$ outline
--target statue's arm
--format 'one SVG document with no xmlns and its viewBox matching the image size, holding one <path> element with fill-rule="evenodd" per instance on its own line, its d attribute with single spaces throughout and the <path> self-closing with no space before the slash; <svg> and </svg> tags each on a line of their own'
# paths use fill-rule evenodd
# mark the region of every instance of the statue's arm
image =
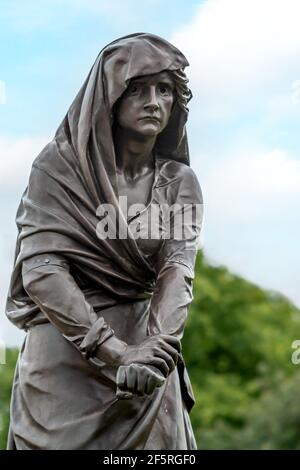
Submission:
<svg viewBox="0 0 300 470">
<path fill-rule="evenodd" d="M 59 255 L 51 254 L 46 255 L 33 257 L 22 262 L 22 270 L 23 286 L 27 293 L 49 320 L 62 334 L 68 340 L 79 350 L 85 359 L 96 359 L 100 365 L 106 364 L 117 368 L 122 365 L 128 366 L 136 361 L 145 364 L 151 364 L 161 370 L 166 375 L 175 367 L 180 345 L 176 338 L 159 335 L 147 338 L 141 345 L 129 345 L 117 337 L 114 332 L 102 317 L 98 317 L 80 289 L 71 273 L 66 259 Z M 157 377 L 157 373 L 149 387 L 154 389 Z M 129 377 L 130 381 L 137 372 L 132 370 Z"/>
<path fill-rule="evenodd" d="M 51 253 L 40 256 L 34 256 L 22 262 L 22 272 L 23 286 L 27 293 L 54 326 L 61 332 L 63 336 L 75 346 L 87 359 L 94 355 L 95 349 L 115 334 L 102 317 L 98 318 L 91 305 L 87 302 L 83 293 L 75 281 L 69 270 L 69 265 L 66 259 L 60 255 Z"/>
<path fill-rule="evenodd" d="M 173 236 L 164 240 L 157 260 L 157 281 L 151 302 L 148 326 L 148 333 L 152 335 L 162 333 L 174 336 L 181 340 L 189 307 L 193 299 L 192 288 L 194 276 L 194 269 L 197 252 L 199 248 L 199 239 L 201 230 L 203 214 L 203 204 L 201 188 L 194 171 L 187 167 L 176 190 L 176 194 L 173 194 L 171 203 L 176 203 L 176 210 L 171 223 Z M 179 231 L 182 226 L 183 230 Z"/>
<path fill-rule="evenodd" d="M 187 168 L 177 189 L 177 194 L 172 194 L 171 206 L 175 201 L 178 205 L 178 213 L 185 204 L 187 211 L 192 210 L 191 225 L 189 229 L 184 232 L 181 239 L 171 238 L 164 241 L 159 253 L 156 269 L 158 274 L 153 296 L 152 296 L 147 330 L 150 337 L 159 334 L 167 334 L 181 340 L 183 334 L 189 306 L 193 300 L 192 289 L 192 283 L 194 276 L 194 268 L 197 251 L 199 247 L 199 238 L 202 224 L 203 208 L 202 193 L 197 178 L 191 169 Z M 142 382 L 143 374 L 150 379 L 157 374 L 162 379 L 167 378 L 153 366 L 147 369 L 139 368 L 137 364 L 133 364 L 132 368 L 136 365 L 136 370 L 132 371 L 128 368 L 122 368 L 123 372 L 120 387 L 125 393 L 134 391 L 134 382 L 146 384 L 146 380 Z M 153 381 L 157 380 L 157 386 L 162 385 L 164 381 L 154 378 Z M 125 375 L 135 377 L 129 382 Z M 181 356 L 181 368 L 184 363 Z M 182 219 L 185 224 L 189 214 L 186 220 Z"/>
</svg>

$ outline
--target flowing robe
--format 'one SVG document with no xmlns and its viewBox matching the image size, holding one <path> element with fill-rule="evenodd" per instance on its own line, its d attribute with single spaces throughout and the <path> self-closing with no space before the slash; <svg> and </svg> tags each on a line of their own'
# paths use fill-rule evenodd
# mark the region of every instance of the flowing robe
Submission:
<svg viewBox="0 0 300 470">
<path fill-rule="evenodd" d="M 192 283 L 201 217 L 196 217 L 184 238 L 137 239 L 133 233 L 138 223 L 143 230 L 152 205 L 177 205 L 177 211 L 186 204 L 201 206 L 202 198 L 198 180 L 189 165 L 185 128 L 186 114 L 176 103 L 169 122 L 156 145 L 155 175 L 150 204 L 136 217 L 126 218 L 119 203 L 111 117 L 112 107 L 132 77 L 167 70 L 177 70 L 187 65 L 186 59 L 174 46 L 153 35 L 139 33 L 114 42 L 102 51 L 53 139 L 35 160 L 28 185 L 18 210 L 17 221 L 19 232 L 14 266 L 7 303 L 6 314 L 16 326 L 27 331 L 16 369 L 12 397 L 9 448 L 34 449 L 192 449 L 195 445 L 188 412 L 195 402 L 183 358 L 161 387 L 156 389 L 151 396 L 120 399 L 116 397 L 116 370 L 95 357 L 95 352 L 101 349 L 101 344 L 113 334 L 129 344 L 138 344 L 149 335 L 164 333 L 182 338 L 188 307 L 192 299 Z M 105 203 L 113 206 L 118 220 L 118 236 L 114 239 L 102 239 L 97 235 L 98 211 Z M 127 236 L 120 238 L 124 230 Z"/>
</svg>

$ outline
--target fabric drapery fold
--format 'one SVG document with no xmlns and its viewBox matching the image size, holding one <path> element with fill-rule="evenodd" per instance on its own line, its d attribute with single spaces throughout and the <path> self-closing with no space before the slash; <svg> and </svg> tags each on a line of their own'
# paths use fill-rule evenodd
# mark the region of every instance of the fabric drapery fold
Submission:
<svg viewBox="0 0 300 470">
<path fill-rule="evenodd" d="M 18 232 L 13 271 L 6 306 L 6 315 L 12 323 L 28 332 L 18 363 L 13 390 L 11 436 L 17 448 L 72 448 L 117 449 L 196 448 L 187 413 L 195 401 L 183 361 L 170 375 L 165 384 L 149 397 L 120 401 L 115 396 L 115 371 L 100 361 L 92 361 L 95 350 L 113 334 L 130 344 L 139 344 L 147 335 L 168 332 L 181 338 L 188 307 L 192 299 L 191 286 L 201 220 L 197 219 L 189 239 L 179 242 L 172 240 L 137 240 L 133 230 L 134 225 L 125 216 L 119 201 L 113 133 L 113 108 L 132 78 L 166 71 L 182 71 L 189 63 L 177 48 L 158 36 L 145 33 L 137 33 L 113 41 L 100 52 L 86 80 L 74 100 L 53 139 L 34 160 L 28 185 L 23 195 L 16 217 Z M 189 152 L 185 127 L 188 111 L 176 100 L 168 124 L 158 138 L 155 147 L 156 177 L 153 189 L 153 203 L 202 204 L 201 190 L 193 172 L 189 167 Z M 118 221 L 116 239 L 99 237 L 97 227 L 99 222 L 98 209 L 105 204 L 112 204 Z M 168 286 L 177 290 L 178 298 L 166 294 Z M 78 394 L 68 392 L 69 382 L 78 388 Z M 44 410 L 40 417 L 34 403 L 39 403 L 38 410 Z M 47 387 L 48 401 L 41 388 Z M 62 292 L 68 283 L 69 294 Z M 176 438 L 171 432 L 176 426 Z M 46 285 L 54 287 L 45 292 Z"/>
</svg>

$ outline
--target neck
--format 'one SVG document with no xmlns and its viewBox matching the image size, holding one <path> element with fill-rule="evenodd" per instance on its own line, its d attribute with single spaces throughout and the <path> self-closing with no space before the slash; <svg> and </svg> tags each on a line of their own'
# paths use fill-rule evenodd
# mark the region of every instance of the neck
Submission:
<svg viewBox="0 0 300 470">
<path fill-rule="evenodd" d="M 128 130 L 124 131 L 121 127 L 117 127 L 114 134 L 114 142 L 116 158 L 117 172 L 122 173 L 129 178 L 133 179 L 138 176 L 141 176 L 149 171 L 149 169 L 153 169 L 155 165 L 153 152 L 153 148 L 156 140 L 156 136 L 143 136 L 131 135 Z"/>
</svg>

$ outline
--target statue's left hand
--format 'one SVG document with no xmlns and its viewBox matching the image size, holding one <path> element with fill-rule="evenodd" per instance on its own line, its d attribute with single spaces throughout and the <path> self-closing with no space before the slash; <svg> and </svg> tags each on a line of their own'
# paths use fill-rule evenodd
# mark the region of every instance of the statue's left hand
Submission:
<svg viewBox="0 0 300 470">
<path fill-rule="evenodd" d="M 117 385 L 117 398 L 131 398 L 135 395 L 142 396 L 152 394 L 156 387 L 160 387 L 164 382 L 165 378 L 158 368 L 148 365 L 134 363 L 126 366 L 119 366 L 116 379 Z"/>
</svg>

